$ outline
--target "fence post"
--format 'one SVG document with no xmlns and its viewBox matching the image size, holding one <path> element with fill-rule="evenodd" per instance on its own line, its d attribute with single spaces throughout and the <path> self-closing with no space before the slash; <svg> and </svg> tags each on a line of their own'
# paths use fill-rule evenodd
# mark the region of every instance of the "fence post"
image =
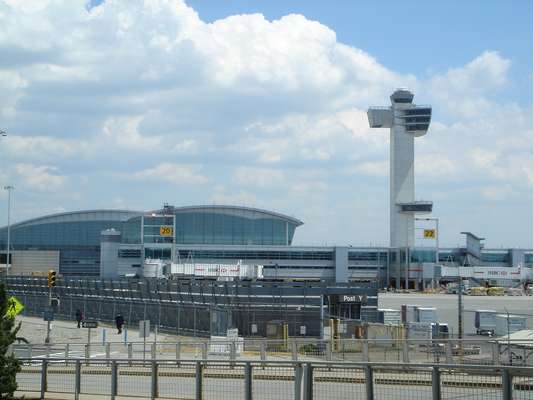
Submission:
<svg viewBox="0 0 533 400">
<path fill-rule="evenodd" d="M 245 371 L 244 369 L 245 379 L 245 400 L 252 400 L 252 366 L 250 362 L 245 363 Z"/>
<path fill-rule="evenodd" d="M 114 400 L 115 398 L 118 394 L 118 365 L 116 361 L 112 361 L 111 368 L 111 399 Z"/>
<path fill-rule="evenodd" d="M 366 398 L 368 400 L 374 400 L 374 388 L 373 371 L 371 365 L 366 365 L 364 368 L 365 376 Z"/>
<path fill-rule="evenodd" d="M 369 362 L 369 344 L 367 339 L 363 339 L 363 361 L 365 362 Z"/>
<path fill-rule="evenodd" d="M 499 351 L 500 351 L 499 347 L 499 343 L 493 343 L 492 346 L 492 360 L 494 365 L 498 365 L 500 362 L 500 356 Z"/>
<path fill-rule="evenodd" d="M 304 370 L 304 388 L 303 399 L 306 400 L 312 400 L 313 398 L 313 366 L 309 363 L 307 363 Z"/>
<path fill-rule="evenodd" d="M 65 364 L 68 365 L 68 362 L 70 350 L 70 345 L 68 342 L 65 346 L 65 354 L 64 352 L 65 360 Z"/>
<path fill-rule="evenodd" d="M 85 360 L 87 366 L 89 364 L 90 354 L 90 344 L 85 344 Z"/>
<path fill-rule="evenodd" d="M 446 344 L 446 363 L 451 364 L 453 364 L 453 351 L 452 347 L 453 345 L 453 341 L 449 340 L 448 340 Z"/>
<path fill-rule="evenodd" d="M 156 357 L 156 343 L 152 343 L 151 348 L 151 358 L 153 361 Z"/>
<path fill-rule="evenodd" d="M 409 343 L 407 339 L 405 339 L 403 343 L 403 349 L 402 358 L 404 363 L 408 363 L 410 362 L 409 357 Z"/>
<path fill-rule="evenodd" d="M 41 380 L 41 399 L 45 399 L 45 393 L 47 390 L 47 375 L 48 361 L 44 360 L 42 361 Z"/>
<path fill-rule="evenodd" d="M 75 371 L 75 400 L 79 400 L 79 395 L 81 392 L 81 364 L 80 360 L 76 360 Z"/>
<path fill-rule="evenodd" d="M 178 341 L 175 346 L 175 349 L 176 361 L 179 366 L 179 362 L 181 355 L 181 345 L 179 341 Z"/>
<path fill-rule="evenodd" d="M 207 360 L 208 356 L 208 346 L 207 342 L 203 342 L 202 345 L 202 359 Z"/>
<path fill-rule="evenodd" d="M 512 394 L 513 390 L 512 381 L 512 376 L 509 370 L 504 368 L 503 370 L 502 368 L 502 382 L 503 396 L 503 400 L 512 400 Z"/>
<path fill-rule="evenodd" d="M 440 375 L 440 371 L 438 366 L 433 366 L 432 371 L 432 400 L 441 400 L 441 388 Z"/>
<path fill-rule="evenodd" d="M 128 343 L 128 358 L 130 367 L 132 365 L 133 351 L 133 345 L 132 343 Z"/>
<path fill-rule="evenodd" d="M 326 359 L 327 361 L 331 361 L 332 359 L 332 349 L 331 342 L 332 341 L 328 340 L 325 345 L 326 345 Z"/>
<path fill-rule="evenodd" d="M 298 359 L 298 349 L 296 340 L 293 340 L 291 343 L 292 360 L 295 361 L 299 360 Z"/>
<path fill-rule="evenodd" d="M 294 365 L 294 377 L 295 375 L 294 384 L 294 399 L 297 400 L 301 400 L 302 382 L 302 365 L 299 363 Z"/>
<path fill-rule="evenodd" d="M 236 346 L 235 341 L 231 341 L 229 344 L 230 348 L 230 365 L 232 369 L 233 369 L 235 365 L 236 355 Z"/>
<path fill-rule="evenodd" d="M 267 352 L 267 348 L 265 340 L 261 340 L 260 347 L 260 357 L 261 361 L 266 361 Z"/>
<path fill-rule="evenodd" d="M 110 361 L 111 347 L 111 343 L 109 342 L 108 341 L 105 345 L 106 361 L 106 365 L 109 365 Z"/>
<path fill-rule="evenodd" d="M 32 357 L 32 344 L 29 344 L 27 348 L 28 350 L 27 358 L 31 359 Z"/>
<path fill-rule="evenodd" d="M 158 397 L 158 366 L 156 361 L 152 361 L 151 378 L 151 396 L 152 400 Z"/>
<path fill-rule="evenodd" d="M 195 399 L 198 400 L 202 400 L 203 396 L 202 395 L 203 390 L 202 389 L 203 381 L 202 377 L 203 371 L 203 365 L 200 361 L 196 362 L 196 377 L 195 392 L 196 394 Z"/>
</svg>

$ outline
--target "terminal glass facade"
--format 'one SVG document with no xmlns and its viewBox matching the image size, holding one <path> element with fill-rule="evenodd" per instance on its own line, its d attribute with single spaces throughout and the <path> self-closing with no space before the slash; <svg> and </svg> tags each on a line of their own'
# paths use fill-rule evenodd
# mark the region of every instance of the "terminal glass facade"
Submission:
<svg viewBox="0 0 533 400">
<path fill-rule="evenodd" d="M 175 243 L 180 244 L 235 245 L 290 245 L 297 225 L 280 219 L 266 216 L 257 217 L 243 213 L 243 215 L 205 211 L 176 213 L 176 222 Z"/>
</svg>

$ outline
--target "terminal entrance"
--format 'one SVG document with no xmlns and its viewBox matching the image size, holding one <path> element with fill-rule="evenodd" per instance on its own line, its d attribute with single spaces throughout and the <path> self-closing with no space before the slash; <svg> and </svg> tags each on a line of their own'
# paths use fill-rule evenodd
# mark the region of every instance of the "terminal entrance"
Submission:
<svg viewBox="0 0 533 400">
<path fill-rule="evenodd" d="M 329 295 L 327 297 L 328 313 L 330 318 L 335 318 L 347 320 L 361 319 L 361 308 L 363 304 L 366 304 L 367 300 L 366 296 L 362 295 Z"/>
</svg>

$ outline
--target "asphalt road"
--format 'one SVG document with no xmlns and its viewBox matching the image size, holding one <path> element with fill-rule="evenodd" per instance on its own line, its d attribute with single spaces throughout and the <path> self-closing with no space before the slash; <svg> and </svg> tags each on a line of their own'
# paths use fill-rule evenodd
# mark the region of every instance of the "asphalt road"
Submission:
<svg viewBox="0 0 533 400">
<path fill-rule="evenodd" d="M 464 317 L 464 329 L 465 335 L 475 335 L 474 318 L 474 311 L 480 309 L 490 309 L 504 313 L 508 310 L 510 314 L 527 314 L 527 327 L 533 330 L 533 297 L 529 296 L 463 296 L 463 300 L 465 312 Z M 439 294 L 407 294 L 381 293 L 378 298 L 379 308 L 383 308 L 400 309 L 402 304 L 420 305 L 426 307 L 436 307 L 440 322 L 448 323 L 450 328 L 451 333 L 458 333 L 457 314 L 458 305 L 457 295 Z"/>
</svg>

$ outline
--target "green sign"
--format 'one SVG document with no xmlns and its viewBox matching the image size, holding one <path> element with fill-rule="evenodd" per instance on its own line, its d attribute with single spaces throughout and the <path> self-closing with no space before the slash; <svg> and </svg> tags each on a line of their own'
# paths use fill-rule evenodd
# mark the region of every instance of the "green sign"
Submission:
<svg viewBox="0 0 533 400">
<path fill-rule="evenodd" d="M 11 318 L 13 318 L 20 313 L 24 309 L 24 305 L 14 296 L 12 296 L 8 298 L 8 304 L 7 311 L 6 315 Z"/>
</svg>

